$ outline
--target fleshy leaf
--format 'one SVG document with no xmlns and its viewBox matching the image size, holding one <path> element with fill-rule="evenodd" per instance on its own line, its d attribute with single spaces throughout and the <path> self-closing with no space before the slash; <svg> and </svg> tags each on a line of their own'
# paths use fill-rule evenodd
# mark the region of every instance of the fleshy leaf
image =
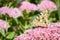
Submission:
<svg viewBox="0 0 60 40">
<path fill-rule="evenodd" d="M 0 31 L 0 35 L 1 33 L 3 37 L 4 36 L 5 38 L 5 32 L 1 30 Z"/>
<path fill-rule="evenodd" d="M 15 35 L 15 32 L 10 32 L 6 38 L 9 39 L 13 39 Z"/>
</svg>

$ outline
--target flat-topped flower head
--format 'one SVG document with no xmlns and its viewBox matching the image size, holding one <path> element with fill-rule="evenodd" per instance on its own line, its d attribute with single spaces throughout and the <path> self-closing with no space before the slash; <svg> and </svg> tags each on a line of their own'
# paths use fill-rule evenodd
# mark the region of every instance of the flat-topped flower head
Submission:
<svg viewBox="0 0 60 40">
<path fill-rule="evenodd" d="M 9 9 L 9 11 L 7 13 L 10 17 L 17 18 L 20 16 L 21 16 L 21 11 L 17 8 L 12 8 L 14 9 Z"/>
<path fill-rule="evenodd" d="M 20 7 L 18 8 L 22 11 L 27 10 L 25 11 L 29 12 L 37 10 L 37 6 L 36 5 L 26 1 L 22 2 Z"/>
<path fill-rule="evenodd" d="M 0 14 L 6 14 L 8 10 L 8 7 L 6 6 L 2 7 L 0 9 Z"/>
<path fill-rule="evenodd" d="M 53 2 L 49 0 L 42 0 L 40 4 L 38 4 L 38 9 L 42 11 L 43 10 L 56 10 L 57 8 L 57 7 L 54 2 Z"/>
<path fill-rule="evenodd" d="M 4 21 L 0 19 L 0 30 L 4 31 L 5 30 L 9 27 L 7 23 Z"/>
<path fill-rule="evenodd" d="M 30 40 L 31 38 L 29 34 L 23 34 L 21 35 L 16 37 L 14 40 Z"/>
<path fill-rule="evenodd" d="M 51 28 L 53 29 L 46 27 L 48 28 L 44 28 L 38 27 L 39 28 L 35 28 L 32 30 L 27 30 L 27 32 L 29 33 L 25 33 L 21 35 L 16 37 L 14 40 L 53 40 L 56 39 L 54 40 L 60 39 L 60 33 L 59 35 L 60 31 L 60 28 L 56 27 L 57 28 Z M 26 32 L 26 31 L 25 30 L 25 32 Z M 29 31 L 30 32 L 28 32 L 28 31 Z"/>
<path fill-rule="evenodd" d="M 48 27 L 51 28 L 56 27 L 60 27 L 60 22 L 55 22 L 57 23 L 52 23 L 48 24 Z"/>
</svg>

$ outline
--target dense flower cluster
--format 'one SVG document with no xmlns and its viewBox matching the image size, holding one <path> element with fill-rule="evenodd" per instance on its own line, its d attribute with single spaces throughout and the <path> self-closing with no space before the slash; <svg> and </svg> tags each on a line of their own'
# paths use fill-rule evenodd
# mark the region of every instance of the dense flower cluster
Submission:
<svg viewBox="0 0 60 40">
<path fill-rule="evenodd" d="M 18 18 L 20 15 L 21 17 L 21 11 L 17 8 L 10 8 L 10 9 L 6 6 L 2 7 L 0 9 L 0 14 L 4 14 L 2 15 L 7 14 L 9 15 L 9 17 Z"/>
<path fill-rule="evenodd" d="M 47 26 L 50 28 L 56 27 L 60 27 L 60 22 L 55 22 L 57 23 L 51 23 Z"/>
<path fill-rule="evenodd" d="M 37 28 L 28 30 L 24 32 L 25 33 L 15 38 L 14 40 L 60 40 L 60 28 L 57 27 L 60 23 L 55 23 L 54 23 L 47 25 L 50 27 L 44 28 L 39 27 Z M 55 25 L 55 24 L 56 24 L 56 28 Z M 50 26 L 52 25 L 53 27 Z"/>
<path fill-rule="evenodd" d="M 57 8 L 55 4 L 56 3 L 51 2 L 53 1 L 47 0 L 43 0 L 43 2 L 42 0 L 40 4 L 38 4 L 38 9 L 42 11 L 43 10 L 56 10 Z"/>
<path fill-rule="evenodd" d="M 9 10 L 7 6 L 3 6 L 5 7 L 1 7 L 0 10 L 0 14 L 6 14 L 8 11 Z"/>
<path fill-rule="evenodd" d="M 20 7 L 18 8 L 22 11 L 27 10 L 25 11 L 29 12 L 37 10 L 37 6 L 36 5 L 26 1 L 22 2 Z"/>
<path fill-rule="evenodd" d="M 16 18 L 17 18 L 22 15 L 21 14 L 21 13 L 18 8 L 15 8 L 8 10 L 7 14 L 11 17 Z"/>
<path fill-rule="evenodd" d="M 4 31 L 5 30 L 9 27 L 8 23 L 7 23 L 4 21 L 0 19 L 0 30 Z"/>
<path fill-rule="evenodd" d="M 43 0 L 46 1 L 46 0 Z M 48 1 L 48 0 L 47 0 Z"/>
</svg>

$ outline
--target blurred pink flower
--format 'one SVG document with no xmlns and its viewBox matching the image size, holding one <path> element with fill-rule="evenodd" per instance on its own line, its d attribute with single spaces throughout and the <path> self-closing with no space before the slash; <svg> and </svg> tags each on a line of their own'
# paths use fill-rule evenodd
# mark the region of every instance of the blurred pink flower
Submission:
<svg viewBox="0 0 60 40">
<path fill-rule="evenodd" d="M 50 1 L 48 0 L 43 0 L 46 1 Z"/>
<path fill-rule="evenodd" d="M 0 9 L 0 14 L 6 14 L 8 10 L 8 7 L 6 6 L 2 7 Z"/>
<path fill-rule="evenodd" d="M 26 1 L 22 2 L 20 7 L 18 8 L 22 11 L 27 10 L 25 11 L 29 12 L 37 10 L 37 6 L 34 4 L 30 3 Z"/>
<path fill-rule="evenodd" d="M 7 13 L 10 17 L 17 18 L 20 16 L 21 16 L 21 11 L 17 8 L 12 8 L 14 9 L 9 9 L 9 11 Z"/>
<path fill-rule="evenodd" d="M 4 21 L 0 19 L 0 30 L 4 31 L 5 30 L 9 27 L 7 23 Z"/>
<path fill-rule="evenodd" d="M 10 9 L 6 6 L 2 7 L 0 9 L 0 14 L 6 14 L 6 13 L 11 17 L 16 18 L 20 16 L 21 16 L 21 12 L 18 8 L 14 8 Z"/>
<path fill-rule="evenodd" d="M 57 23 L 51 23 L 47 26 L 50 28 L 56 27 L 60 27 L 60 22 L 55 22 Z"/>
<path fill-rule="evenodd" d="M 49 0 L 42 0 L 40 4 L 38 4 L 38 9 L 42 11 L 43 10 L 56 10 L 57 8 L 57 6 L 55 5 L 56 4 Z"/>
<path fill-rule="evenodd" d="M 25 33 L 15 38 L 14 40 L 59 40 L 60 38 L 60 28 L 57 27 L 53 28 L 48 28 L 50 27 L 44 28 L 39 27 L 31 30 L 27 30 L 28 33 L 26 33 L 26 30 Z M 30 32 L 28 32 L 28 31 L 29 31 Z"/>
</svg>

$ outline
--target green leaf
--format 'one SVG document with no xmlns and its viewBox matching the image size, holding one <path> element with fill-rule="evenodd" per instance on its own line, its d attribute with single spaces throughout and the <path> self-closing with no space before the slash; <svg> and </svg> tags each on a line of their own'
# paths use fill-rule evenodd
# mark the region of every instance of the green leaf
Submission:
<svg viewBox="0 0 60 40">
<path fill-rule="evenodd" d="M 18 25 L 18 21 L 17 18 L 14 18 L 14 20 Z"/>
<path fill-rule="evenodd" d="M 25 29 L 27 29 L 31 27 L 31 25 L 25 25 Z"/>
<path fill-rule="evenodd" d="M 6 38 L 9 39 L 13 39 L 15 36 L 15 32 L 10 32 Z"/>
<path fill-rule="evenodd" d="M 0 35 L 1 33 L 3 37 L 4 36 L 5 38 L 5 32 L 1 30 L 0 31 Z"/>
</svg>

